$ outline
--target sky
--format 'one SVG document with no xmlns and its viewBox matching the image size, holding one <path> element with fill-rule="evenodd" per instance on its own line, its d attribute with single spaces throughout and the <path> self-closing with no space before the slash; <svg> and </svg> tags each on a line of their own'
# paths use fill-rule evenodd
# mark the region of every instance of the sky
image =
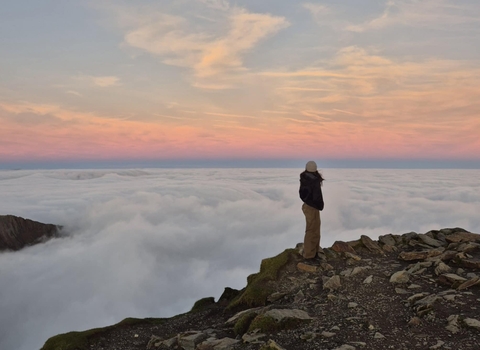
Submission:
<svg viewBox="0 0 480 350">
<path fill-rule="evenodd" d="M 0 164 L 27 163 L 33 164 L 123 161 L 165 161 L 298 159 L 337 160 L 416 160 L 473 163 L 480 167 L 480 5 L 477 0 L 348 0 L 342 1 L 230 0 L 94 0 L 2 1 L 0 18 Z"/>
<path fill-rule="evenodd" d="M 211 296 L 218 300 L 225 287 L 240 289 L 245 287 L 247 276 L 259 270 L 261 260 L 275 255 L 303 241 L 305 224 L 298 192 L 298 169 L 124 169 L 120 170 L 36 170 L 0 171 L 0 213 L 15 215 L 43 222 L 63 225 L 62 237 L 15 252 L 0 252 L 0 349 L 19 350 L 39 349 L 49 337 L 61 333 L 111 325 L 127 317 L 167 317 L 188 311 L 198 299 Z M 321 247 L 329 247 L 337 240 L 347 241 L 357 239 L 364 233 L 374 239 L 388 233 L 401 234 L 413 231 L 420 233 L 448 227 L 460 227 L 480 234 L 480 170 L 441 170 L 329 169 L 323 171 L 325 208 L 321 213 Z"/>
</svg>

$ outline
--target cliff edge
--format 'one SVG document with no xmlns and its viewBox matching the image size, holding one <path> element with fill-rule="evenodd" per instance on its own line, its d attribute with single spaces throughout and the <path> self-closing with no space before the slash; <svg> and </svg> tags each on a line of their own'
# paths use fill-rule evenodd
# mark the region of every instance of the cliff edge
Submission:
<svg viewBox="0 0 480 350">
<path fill-rule="evenodd" d="M 218 301 L 208 297 L 197 301 L 190 312 L 167 319 L 126 319 L 117 325 L 80 332 L 72 332 L 51 337 L 40 350 L 127 350 L 143 349 L 224 350 L 313 350 L 324 349 L 347 350 L 364 349 L 373 350 L 396 349 L 477 349 L 480 341 L 480 235 L 459 228 L 429 231 L 423 234 L 412 232 L 401 235 L 387 234 L 375 241 L 364 235 L 352 242 L 335 241 L 334 246 L 324 249 L 327 259 L 318 266 L 305 265 L 301 256 L 302 244 L 262 261 L 259 272 L 248 277 L 246 287 L 239 291 L 227 288 Z"/>
<path fill-rule="evenodd" d="M 26 246 L 42 242 L 46 239 L 56 236 L 60 228 L 61 227 L 51 224 L 45 224 L 27 219 L 11 215 L 0 215 L 0 251 L 9 250 L 16 251 Z"/>
</svg>

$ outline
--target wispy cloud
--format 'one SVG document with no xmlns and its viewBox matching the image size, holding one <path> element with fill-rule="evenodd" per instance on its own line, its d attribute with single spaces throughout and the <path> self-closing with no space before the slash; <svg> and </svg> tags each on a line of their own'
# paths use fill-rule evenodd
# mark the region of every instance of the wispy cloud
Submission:
<svg viewBox="0 0 480 350">
<path fill-rule="evenodd" d="M 78 81 L 83 81 L 87 82 L 92 85 L 100 87 L 109 87 L 116 86 L 120 85 L 120 78 L 116 76 L 100 76 L 84 75 L 83 74 L 75 76 L 72 78 Z M 71 93 L 75 94 L 75 91 L 71 90 L 71 91 L 67 93 Z"/>
<path fill-rule="evenodd" d="M 230 6 L 229 1 L 225 0 L 196 0 L 198 1 L 209 7 L 214 9 L 221 10 L 225 11 L 230 9 Z"/>
<path fill-rule="evenodd" d="M 467 23 L 480 23 L 480 20 L 478 7 L 469 6 L 461 3 L 448 0 L 390 0 L 386 2 L 384 11 L 379 16 L 359 24 L 346 26 L 346 30 L 356 32 L 364 32 L 370 30 L 376 30 L 395 25 L 419 27 L 430 27 L 445 30 L 445 26 L 458 25 L 463 25 Z"/>
<path fill-rule="evenodd" d="M 480 121 L 478 117 L 480 110 L 480 69 L 476 61 L 464 61 L 429 59 L 413 61 L 383 56 L 377 51 L 352 46 L 341 49 L 330 59 L 316 66 L 309 66 L 299 70 L 286 70 L 260 73 L 265 77 L 274 79 L 279 99 L 292 110 L 297 110 L 304 120 L 310 120 L 316 115 L 324 120 L 315 128 L 318 133 L 324 133 L 324 139 L 329 138 L 328 142 L 337 143 L 339 137 L 343 139 L 355 140 L 352 144 L 365 138 L 364 144 L 373 144 L 369 151 L 375 153 L 373 143 L 394 145 L 408 154 L 408 136 L 418 140 L 430 140 L 426 143 L 418 141 L 419 147 L 424 151 L 429 148 L 428 143 L 433 144 L 445 154 L 465 153 L 474 154 L 478 146 L 473 137 L 473 131 L 480 133 Z M 449 139 L 457 137 L 460 132 L 469 136 L 452 147 Z M 384 135 L 390 135 L 390 142 L 384 139 L 373 141 L 384 127 Z M 305 134 L 314 129 L 310 127 L 302 130 L 297 127 L 298 131 Z M 346 130 L 356 130 L 356 135 L 348 137 Z M 352 147 L 348 152 L 355 152 Z M 441 140 L 437 135 L 443 135 Z"/>
<path fill-rule="evenodd" d="M 96 85 L 100 87 L 107 87 L 114 86 L 119 84 L 120 78 L 119 78 L 115 76 L 91 76 L 90 78 L 93 82 Z"/>
<path fill-rule="evenodd" d="M 167 13 L 157 9 L 147 8 L 136 12 L 134 18 L 129 14 L 130 8 L 116 6 L 115 10 L 124 31 L 124 45 L 142 50 L 159 57 L 166 64 L 189 68 L 196 79 L 209 79 L 213 81 L 192 81 L 198 87 L 212 89 L 218 89 L 229 86 L 214 80 L 229 74 L 245 71 L 244 57 L 264 40 L 290 25 L 285 18 L 269 14 L 253 13 L 238 7 L 231 8 L 226 1 L 203 1 L 208 5 L 223 10 L 211 28 L 197 26 L 186 17 Z"/>
<path fill-rule="evenodd" d="M 75 95 L 75 96 L 82 97 L 82 96 L 83 95 L 78 92 L 73 90 L 69 90 L 65 92 L 68 94 Z"/>
</svg>

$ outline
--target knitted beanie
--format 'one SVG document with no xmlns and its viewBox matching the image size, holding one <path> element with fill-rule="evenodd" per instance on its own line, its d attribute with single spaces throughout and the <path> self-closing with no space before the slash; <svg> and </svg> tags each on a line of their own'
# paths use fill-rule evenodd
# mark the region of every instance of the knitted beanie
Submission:
<svg viewBox="0 0 480 350">
<path fill-rule="evenodd" d="M 314 161 L 311 161 L 307 162 L 305 170 L 309 172 L 316 172 L 317 170 L 317 165 Z"/>
</svg>

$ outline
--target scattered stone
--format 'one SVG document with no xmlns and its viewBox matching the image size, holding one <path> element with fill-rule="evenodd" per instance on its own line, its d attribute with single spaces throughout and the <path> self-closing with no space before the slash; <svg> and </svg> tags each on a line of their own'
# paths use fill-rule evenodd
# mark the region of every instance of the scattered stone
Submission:
<svg viewBox="0 0 480 350">
<path fill-rule="evenodd" d="M 398 294 L 408 294 L 410 293 L 406 290 L 402 288 L 395 288 L 395 292 Z"/>
<path fill-rule="evenodd" d="M 367 343 L 358 341 L 354 342 L 350 342 L 350 344 L 355 345 L 356 345 L 363 348 L 364 347 L 368 344 Z"/>
<path fill-rule="evenodd" d="M 339 289 L 341 287 L 341 283 L 340 276 L 336 275 L 334 275 L 326 281 L 323 286 L 323 289 L 329 289 L 330 291 Z"/>
<path fill-rule="evenodd" d="M 260 348 L 260 350 L 264 349 L 273 350 L 285 350 L 284 348 L 277 344 L 274 340 L 270 339 L 265 345 L 264 347 Z"/>
<path fill-rule="evenodd" d="M 353 276 L 364 272 L 365 271 L 369 270 L 371 268 L 367 266 L 363 266 L 365 267 L 355 267 L 351 273 L 351 276 Z"/>
<path fill-rule="evenodd" d="M 168 348 L 173 348 L 177 346 L 178 342 L 178 338 L 179 337 L 176 336 L 172 337 L 163 341 L 160 345 L 163 345 L 167 347 Z"/>
<path fill-rule="evenodd" d="M 417 289 L 422 287 L 416 284 L 410 284 L 408 287 L 408 289 Z"/>
<path fill-rule="evenodd" d="M 226 338 L 219 339 L 211 338 L 213 339 L 208 339 L 197 346 L 196 350 L 228 350 L 232 349 L 234 345 L 240 342 L 239 340 L 226 337 Z"/>
<path fill-rule="evenodd" d="M 438 340 L 436 345 L 430 346 L 432 347 L 428 348 L 433 350 L 441 348 L 441 347 L 446 343 L 440 340 Z"/>
<path fill-rule="evenodd" d="M 435 269 L 435 273 L 437 276 L 440 275 L 451 272 L 451 267 L 442 262 L 439 262 L 439 263 Z"/>
<path fill-rule="evenodd" d="M 336 333 L 331 332 L 323 331 L 321 334 L 322 337 L 326 338 L 330 338 L 336 335 Z"/>
<path fill-rule="evenodd" d="M 393 274 L 390 279 L 390 283 L 399 284 L 403 284 L 408 282 L 410 278 L 409 273 L 406 271 L 404 269 Z"/>
<path fill-rule="evenodd" d="M 346 258 L 348 258 L 352 259 L 356 261 L 360 261 L 363 259 L 360 256 L 347 251 L 347 252 L 344 253 Z"/>
<path fill-rule="evenodd" d="M 253 332 L 249 333 L 245 333 L 242 337 L 243 343 L 259 344 L 264 342 L 259 339 L 266 337 L 266 334 L 260 333 Z"/>
<path fill-rule="evenodd" d="M 160 346 L 163 340 L 163 339 L 157 336 L 153 335 L 152 335 L 147 345 L 147 349 L 153 349 Z M 176 340 L 176 337 L 175 338 Z"/>
<path fill-rule="evenodd" d="M 353 269 L 349 268 L 348 269 L 341 271 L 340 274 L 342 276 L 349 277 L 352 273 Z"/>
<path fill-rule="evenodd" d="M 408 325 L 412 326 L 416 326 L 421 324 L 421 320 L 420 318 L 415 316 L 416 317 L 412 317 L 409 322 Z"/>
<path fill-rule="evenodd" d="M 299 303 L 305 299 L 305 296 L 302 290 L 299 290 L 297 294 L 295 295 L 294 299 L 294 303 Z"/>
<path fill-rule="evenodd" d="M 434 303 L 441 298 L 436 295 L 429 295 L 425 297 L 415 301 L 414 304 L 416 306 L 423 306 L 426 308 L 432 308 Z"/>
<path fill-rule="evenodd" d="M 448 324 L 446 327 L 447 330 L 454 334 L 458 333 L 460 330 L 460 326 L 458 322 L 459 320 L 459 315 L 452 315 L 447 318 Z"/>
<path fill-rule="evenodd" d="M 466 318 L 462 321 L 464 322 L 466 326 L 473 328 L 480 331 L 480 321 L 476 319 L 468 318 Z"/>
<path fill-rule="evenodd" d="M 363 282 L 365 284 L 370 284 L 373 280 L 373 275 L 371 275 L 367 277 Z"/>
<path fill-rule="evenodd" d="M 353 346 L 347 344 L 343 344 L 343 345 L 332 350 L 355 350 L 357 349 Z"/>
<path fill-rule="evenodd" d="M 281 299 L 288 294 L 286 293 L 275 292 L 267 297 L 267 301 L 272 302 L 270 303 L 277 301 Z"/>
<path fill-rule="evenodd" d="M 378 332 L 376 332 L 374 336 L 375 339 L 382 339 L 386 337 L 382 334 Z"/>
<path fill-rule="evenodd" d="M 359 305 L 357 303 L 353 302 L 349 302 L 348 304 L 348 308 L 355 308 Z"/>
<path fill-rule="evenodd" d="M 323 262 L 320 264 L 320 268 L 324 271 L 329 271 L 333 270 L 333 266 L 327 263 Z"/>
<path fill-rule="evenodd" d="M 412 304 L 419 300 L 424 298 L 429 295 L 430 295 L 430 293 L 425 292 L 421 293 L 415 294 L 411 296 L 406 300 Z"/>
<path fill-rule="evenodd" d="M 178 344 L 185 350 L 195 350 L 196 346 L 206 339 L 207 339 L 207 335 L 202 332 L 196 332 L 192 331 L 194 332 L 188 332 L 180 334 L 179 333 L 178 340 Z"/>
<path fill-rule="evenodd" d="M 308 341 L 313 340 L 316 336 L 317 335 L 313 332 L 307 332 L 303 334 L 299 337 L 303 340 L 307 340 Z"/>
<path fill-rule="evenodd" d="M 453 295 L 449 294 L 451 295 L 444 295 L 443 298 L 447 301 L 454 301 L 457 296 L 458 295 Z"/>
</svg>

